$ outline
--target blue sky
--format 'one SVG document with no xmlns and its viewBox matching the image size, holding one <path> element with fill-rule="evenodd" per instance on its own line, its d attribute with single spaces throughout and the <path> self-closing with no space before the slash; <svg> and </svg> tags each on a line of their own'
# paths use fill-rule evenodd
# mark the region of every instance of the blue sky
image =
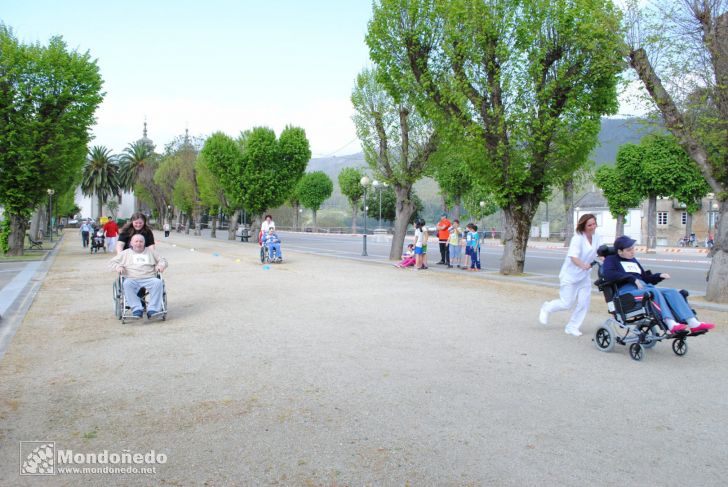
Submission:
<svg viewBox="0 0 728 487">
<path fill-rule="evenodd" d="M 93 145 L 104 145 L 116 152 L 141 137 L 145 116 L 150 137 L 159 149 L 189 128 L 190 134 L 204 136 L 220 130 L 234 137 L 241 131 L 257 126 L 267 126 L 279 133 L 288 123 L 305 128 L 315 157 L 352 154 L 360 150 L 351 118 L 352 112 L 350 97 L 356 76 L 370 62 L 364 38 L 372 4 L 366 0 L 296 0 L 116 1 L 92 1 L 6 0 L 0 12 L 0 21 L 11 27 L 21 41 L 46 43 L 52 35 L 61 35 L 71 49 L 88 50 L 100 66 L 106 97 L 97 114 Z"/>
</svg>

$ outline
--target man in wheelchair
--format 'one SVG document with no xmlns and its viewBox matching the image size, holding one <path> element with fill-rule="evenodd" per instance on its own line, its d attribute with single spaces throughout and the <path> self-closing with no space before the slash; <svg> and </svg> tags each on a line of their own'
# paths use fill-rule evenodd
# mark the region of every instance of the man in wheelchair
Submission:
<svg viewBox="0 0 728 487">
<path fill-rule="evenodd" d="M 147 305 L 147 315 L 149 319 L 164 315 L 163 296 L 164 289 L 162 280 L 157 277 L 157 273 L 162 273 L 167 268 L 168 264 L 165 258 L 159 256 L 156 250 L 151 250 L 145 246 L 145 237 L 140 234 L 134 234 L 131 239 L 131 247 L 116 255 L 110 262 L 111 269 L 123 277 L 123 291 L 126 302 L 132 311 L 132 318 L 138 319 L 143 317 L 143 306 L 139 294 L 140 288 L 145 288 L 149 294 L 149 301 Z"/>
<path fill-rule="evenodd" d="M 662 273 L 654 274 L 650 271 L 645 271 L 635 257 L 635 240 L 623 235 L 617 238 L 614 243 L 616 254 L 609 255 L 605 258 L 602 269 L 602 277 L 607 281 L 618 282 L 618 295 L 631 294 L 639 302 L 647 292 L 651 293 L 653 307 L 660 316 L 671 333 L 677 333 L 685 330 L 689 327 L 691 333 L 709 330 L 715 328 L 713 324 L 699 322 L 683 295 L 677 290 L 669 288 L 659 288 L 654 285 L 662 281 L 670 278 L 670 274 Z"/>
</svg>

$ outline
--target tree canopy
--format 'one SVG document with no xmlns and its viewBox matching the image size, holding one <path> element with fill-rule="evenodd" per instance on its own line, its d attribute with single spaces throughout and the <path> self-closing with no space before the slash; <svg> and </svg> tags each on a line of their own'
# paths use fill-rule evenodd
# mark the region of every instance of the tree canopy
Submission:
<svg viewBox="0 0 728 487">
<path fill-rule="evenodd" d="M 374 14 L 366 38 L 371 55 L 379 70 L 379 79 L 396 100 L 407 96 L 447 140 L 454 140 L 467 155 L 469 171 L 474 180 L 491 189 L 497 202 L 504 210 L 506 244 L 501 262 L 501 273 L 522 272 L 531 220 L 540 202 L 547 197 L 552 186 L 562 181 L 586 162 L 588 153 L 596 144 L 601 115 L 613 113 L 617 110 L 617 76 L 623 67 L 619 15 L 611 3 L 598 0 L 495 0 L 487 2 L 476 0 L 381 0 L 374 3 Z"/>
<path fill-rule="evenodd" d="M 94 113 L 103 98 L 102 81 L 96 61 L 91 59 L 90 54 L 69 50 L 61 37 L 52 37 L 47 46 L 20 43 L 9 27 L 0 23 L 0 202 L 10 220 L 9 249 L 10 254 L 22 254 L 27 219 L 34 209 L 47 199 L 47 189 L 52 189 L 57 193 L 64 193 L 75 183 L 84 163 L 90 137 L 89 129 L 94 122 Z"/>
</svg>

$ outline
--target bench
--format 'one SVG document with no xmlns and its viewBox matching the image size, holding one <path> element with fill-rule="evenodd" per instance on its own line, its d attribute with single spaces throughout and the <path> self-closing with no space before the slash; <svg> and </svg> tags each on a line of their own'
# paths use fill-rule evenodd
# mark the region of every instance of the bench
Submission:
<svg viewBox="0 0 728 487">
<path fill-rule="evenodd" d="M 35 240 L 29 235 L 31 234 L 26 234 L 26 236 L 30 244 L 29 249 L 32 250 L 42 250 L 43 248 L 43 242 L 40 240 Z"/>
</svg>

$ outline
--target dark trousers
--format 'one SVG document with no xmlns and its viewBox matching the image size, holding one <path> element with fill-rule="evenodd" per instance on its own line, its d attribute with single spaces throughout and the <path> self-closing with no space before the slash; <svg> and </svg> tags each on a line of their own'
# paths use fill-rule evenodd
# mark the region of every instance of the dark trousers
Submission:
<svg viewBox="0 0 728 487">
<path fill-rule="evenodd" d="M 441 262 L 443 262 L 449 265 L 450 263 L 448 247 L 448 245 L 447 241 L 439 241 L 439 246 L 441 257 Z"/>
<path fill-rule="evenodd" d="M 470 256 L 471 260 L 470 269 L 481 269 L 480 254 L 480 247 L 466 247 L 466 254 Z"/>
<path fill-rule="evenodd" d="M 87 247 L 89 244 L 89 232 L 84 232 L 81 232 L 82 240 L 83 247 Z"/>
</svg>

